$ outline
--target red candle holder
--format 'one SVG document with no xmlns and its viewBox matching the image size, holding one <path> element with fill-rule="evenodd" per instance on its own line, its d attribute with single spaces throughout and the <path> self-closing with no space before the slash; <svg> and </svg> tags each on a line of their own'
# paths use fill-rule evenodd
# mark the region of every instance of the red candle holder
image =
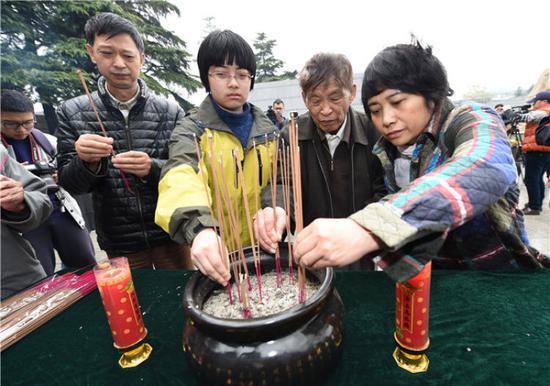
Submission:
<svg viewBox="0 0 550 386">
<path fill-rule="evenodd" d="M 431 262 L 429 262 L 419 274 L 405 283 L 396 283 L 396 321 L 394 337 L 398 345 L 393 354 L 394 358 L 399 366 L 410 372 L 415 373 L 427 371 L 429 364 L 429 360 L 425 352 L 429 346 L 429 307 L 431 275 Z"/>
<path fill-rule="evenodd" d="M 97 284 L 102 300 L 115 346 L 122 354 L 118 364 L 124 368 L 134 367 L 147 360 L 152 351 L 152 347 L 147 343 L 143 343 L 147 333 L 142 317 L 134 287 L 129 264 L 125 256 L 98 263 L 94 268 L 94 272 Z"/>
</svg>

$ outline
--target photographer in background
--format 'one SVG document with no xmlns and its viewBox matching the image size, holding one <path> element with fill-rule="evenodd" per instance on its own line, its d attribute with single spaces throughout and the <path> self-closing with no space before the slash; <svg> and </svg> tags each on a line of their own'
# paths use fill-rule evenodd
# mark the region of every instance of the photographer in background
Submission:
<svg viewBox="0 0 550 386">
<path fill-rule="evenodd" d="M 528 194 L 528 202 L 523 210 L 525 215 L 541 215 L 545 186 L 543 176 L 550 164 L 550 146 L 544 146 L 536 144 L 536 130 L 540 121 L 550 114 L 550 91 L 543 91 L 536 94 L 537 95 L 527 103 L 532 104 L 532 111 L 524 114 L 517 114 L 516 119 L 520 122 L 526 122 L 525 131 L 522 149 L 525 155 L 525 177 L 524 179 Z"/>
<path fill-rule="evenodd" d="M 268 106 L 268 109 L 266 113 L 267 117 L 273 122 L 275 126 L 278 130 L 282 130 L 288 120 L 284 116 L 284 112 L 285 108 L 284 103 L 281 99 L 277 99 L 273 102 L 272 106 Z"/>
<path fill-rule="evenodd" d="M 1 111 L 1 137 L 3 145 L 7 148 L 9 155 L 23 165 L 28 170 L 42 179 L 46 184 L 48 194 L 54 210 L 45 222 L 33 230 L 23 234 L 24 238 L 30 242 L 47 275 L 51 275 L 55 269 L 55 258 L 54 249 L 57 250 L 64 265 L 68 267 L 79 268 L 95 263 L 93 246 L 79 207 L 76 201 L 56 183 L 55 151 L 54 146 L 44 133 L 34 128 L 35 120 L 33 104 L 26 96 L 16 90 L 2 90 L 0 99 Z"/>
</svg>

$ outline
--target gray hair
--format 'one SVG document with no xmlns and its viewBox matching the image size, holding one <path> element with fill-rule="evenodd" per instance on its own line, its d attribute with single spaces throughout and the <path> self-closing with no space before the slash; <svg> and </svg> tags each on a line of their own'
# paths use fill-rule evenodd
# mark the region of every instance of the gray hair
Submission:
<svg viewBox="0 0 550 386">
<path fill-rule="evenodd" d="M 351 64 L 349 60 L 345 55 L 330 53 L 318 53 L 308 60 L 299 75 L 299 80 L 302 91 L 306 94 L 323 83 L 328 81 L 333 80 L 341 87 L 351 91 L 353 84 L 353 73 Z"/>
</svg>

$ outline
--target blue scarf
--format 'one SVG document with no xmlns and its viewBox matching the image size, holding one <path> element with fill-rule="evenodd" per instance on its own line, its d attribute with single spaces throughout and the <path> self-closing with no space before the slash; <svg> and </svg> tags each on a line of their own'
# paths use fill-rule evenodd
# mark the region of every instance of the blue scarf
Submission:
<svg viewBox="0 0 550 386">
<path fill-rule="evenodd" d="M 246 102 L 243 107 L 243 112 L 239 113 L 235 113 L 229 112 L 220 107 L 210 94 L 210 96 L 212 103 L 218 115 L 221 119 L 230 129 L 239 140 L 243 148 L 246 149 L 254 119 L 250 104 Z"/>
</svg>

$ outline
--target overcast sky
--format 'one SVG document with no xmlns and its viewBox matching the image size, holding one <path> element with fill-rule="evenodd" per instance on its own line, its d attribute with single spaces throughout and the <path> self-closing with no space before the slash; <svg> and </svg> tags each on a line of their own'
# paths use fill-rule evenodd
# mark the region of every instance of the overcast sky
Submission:
<svg viewBox="0 0 550 386">
<path fill-rule="evenodd" d="M 345 54 L 351 61 L 355 73 L 362 72 L 373 57 L 386 46 L 410 42 L 410 34 L 414 33 L 422 42 L 432 45 L 434 53 L 446 67 L 451 86 L 458 97 L 474 86 L 481 86 L 492 92 L 520 87 L 525 89 L 534 84 L 544 69 L 550 67 L 550 46 L 548 16 L 550 12 L 550 2 L 546 0 L 512 1 L 458 0 L 453 1 L 403 0 L 380 0 L 376 1 L 356 0 L 273 0 L 267 1 L 169 0 L 180 8 L 181 16 L 168 19 L 165 27 L 175 32 L 185 41 L 194 61 L 206 26 L 204 18 L 214 17 L 214 25 L 221 29 L 230 29 L 244 37 L 252 45 L 258 32 L 265 32 L 270 39 L 276 39 L 274 55 L 285 62 L 284 70 L 300 70 L 307 59 L 318 52 L 333 52 Z M 200 92 L 189 99 L 198 104 L 205 94 Z M 192 73 L 198 74 L 196 63 L 192 63 Z"/>
</svg>

